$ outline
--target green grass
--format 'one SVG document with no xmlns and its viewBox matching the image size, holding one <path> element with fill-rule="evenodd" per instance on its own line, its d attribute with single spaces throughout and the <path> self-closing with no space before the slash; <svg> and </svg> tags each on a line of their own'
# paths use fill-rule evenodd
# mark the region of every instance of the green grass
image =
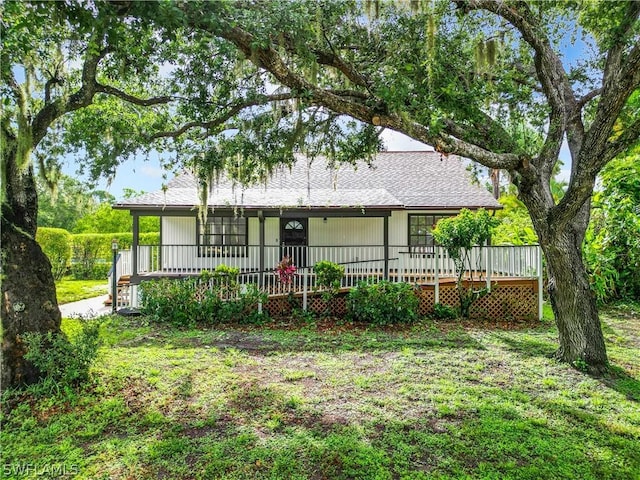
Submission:
<svg viewBox="0 0 640 480">
<path fill-rule="evenodd" d="M 108 286 L 106 280 L 74 280 L 66 278 L 56 282 L 56 290 L 59 305 L 98 296 L 108 293 Z"/>
<path fill-rule="evenodd" d="M 96 383 L 89 392 L 55 398 L 13 397 L 13 411 L 3 414 L 3 463 L 12 466 L 34 465 L 41 469 L 54 464 L 76 469 L 78 479 L 170 478 L 175 479 L 443 479 L 447 478 L 528 479 L 640 479 L 640 309 L 634 305 L 603 312 L 604 331 L 615 374 L 602 380 L 589 377 L 552 359 L 557 334 L 552 321 L 506 328 L 426 322 L 411 328 L 365 329 L 319 323 L 296 327 L 272 325 L 261 328 L 231 328 L 176 331 L 117 318 L 104 325 L 105 345 L 95 369 Z M 76 329 L 78 320 L 65 320 L 65 329 Z M 4 474 L 6 478 L 38 478 L 34 473 L 21 477 Z"/>
</svg>

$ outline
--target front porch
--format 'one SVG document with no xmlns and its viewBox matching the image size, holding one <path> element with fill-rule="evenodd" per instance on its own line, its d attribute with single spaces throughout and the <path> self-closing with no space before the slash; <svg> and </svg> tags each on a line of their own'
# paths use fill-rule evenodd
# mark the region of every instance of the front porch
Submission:
<svg viewBox="0 0 640 480">
<path fill-rule="evenodd" d="M 299 297 L 301 307 L 306 310 L 309 305 L 308 297 L 317 290 L 313 265 L 320 260 L 327 260 L 344 266 L 345 274 L 341 282 L 341 290 L 346 291 L 364 280 L 388 280 L 394 282 L 406 282 L 421 286 L 423 290 L 432 292 L 429 296 L 431 303 L 452 303 L 452 290 L 456 275 L 454 263 L 443 248 L 436 246 L 418 251 L 405 245 L 317 246 L 266 246 L 254 245 L 209 249 L 205 252 L 198 245 L 139 245 L 136 250 L 121 250 L 116 267 L 116 279 L 129 278 L 129 283 L 119 281 L 118 306 L 138 306 L 137 285 L 141 282 L 157 278 L 181 278 L 198 275 L 203 271 L 213 271 L 219 264 L 234 267 L 240 271 L 238 281 L 242 284 L 254 283 L 271 297 L 295 295 Z M 475 247 L 471 253 L 473 271 L 464 272 L 464 278 L 486 283 L 487 287 L 529 285 L 537 297 L 538 318 L 542 311 L 542 259 L 539 245 L 525 246 L 503 246 Z M 298 269 L 290 284 L 283 284 L 274 270 L 284 255 L 290 256 Z"/>
</svg>

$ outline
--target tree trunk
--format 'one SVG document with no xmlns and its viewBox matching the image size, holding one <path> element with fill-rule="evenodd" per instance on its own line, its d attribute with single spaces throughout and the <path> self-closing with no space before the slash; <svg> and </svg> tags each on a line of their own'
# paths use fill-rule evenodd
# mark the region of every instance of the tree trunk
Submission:
<svg viewBox="0 0 640 480">
<path fill-rule="evenodd" d="M 5 186 L 2 208 L 1 228 L 2 332 L 1 387 L 6 388 L 37 381 L 40 375 L 33 365 L 24 360 L 25 346 L 20 337 L 25 332 L 60 333 L 61 316 L 57 303 L 55 286 L 50 263 L 35 239 L 37 219 L 37 195 L 35 187 L 34 174 L 30 162 L 18 162 L 16 140 L 6 143 L 2 156 Z"/>
<path fill-rule="evenodd" d="M 542 249 L 545 255 L 548 278 L 548 292 L 559 335 L 559 348 L 555 355 L 559 360 L 587 370 L 594 374 L 604 373 L 608 367 L 607 355 L 595 298 L 590 286 L 589 278 L 582 257 L 582 245 L 589 220 L 590 202 L 586 203 L 572 222 L 560 228 L 548 214 L 554 203 L 550 191 L 544 187 L 544 179 L 536 178 L 539 184 L 532 188 L 530 184 L 519 185 L 520 197 L 528 209 Z"/>
<path fill-rule="evenodd" d="M 564 233 L 553 242 L 540 242 L 547 260 L 548 282 L 548 291 L 559 334 L 559 348 L 556 354 L 558 359 L 586 369 L 593 373 L 599 374 L 604 372 L 608 365 L 606 349 L 594 295 L 590 288 L 588 275 L 582 260 L 581 253 L 571 233 Z"/>
</svg>

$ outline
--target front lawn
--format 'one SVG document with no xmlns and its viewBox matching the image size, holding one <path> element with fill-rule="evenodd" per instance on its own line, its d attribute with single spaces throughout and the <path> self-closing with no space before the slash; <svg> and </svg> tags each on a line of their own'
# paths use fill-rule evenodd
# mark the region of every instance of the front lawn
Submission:
<svg viewBox="0 0 640 480">
<path fill-rule="evenodd" d="M 108 287 L 106 279 L 102 280 L 75 280 L 70 278 L 66 278 L 56 282 L 56 292 L 59 305 L 107 294 L 108 292 Z"/>
<path fill-rule="evenodd" d="M 120 319 L 110 320 L 104 331 L 106 342 L 95 370 L 97 383 L 92 392 L 60 399 L 22 397 L 10 414 L 3 414 L 2 445 L 6 479 L 7 466 L 62 466 L 83 479 L 113 478 L 228 479 L 430 479 L 434 478 L 595 479 L 640 479 L 640 314 L 636 306 L 603 313 L 608 350 L 618 374 L 615 378 L 596 380 L 549 358 L 556 345 L 553 323 L 503 327 L 428 322 L 412 328 L 366 329 L 334 324 L 272 325 L 261 328 L 232 328 L 177 331 Z M 75 321 L 66 320 L 65 328 L 73 328 Z"/>
</svg>

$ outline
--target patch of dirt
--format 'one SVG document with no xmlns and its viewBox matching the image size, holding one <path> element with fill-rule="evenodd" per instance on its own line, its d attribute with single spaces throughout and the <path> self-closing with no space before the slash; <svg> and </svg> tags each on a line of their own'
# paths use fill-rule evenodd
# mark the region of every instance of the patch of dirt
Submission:
<svg viewBox="0 0 640 480">
<path fill-rule="evenodd" d="M 251 335 L 244 332 L 239 332 L 229 331 L 223 339 L 207 342 L 207 344 L 220 349 L 226 349 L 231 348 L 256 353 L 268 353 L 280 348 L 280 344 L 276 342 L 266 340 L 257 335 Z"/>
<path fill-rule="evenodd" d="M 148 407 L 148 403 L 147 398 L 155 389 L 149 382 L 142 378 L 136 377 L 130 379 L 126 385 L 122 390 L 123 397 L 126 405 L 132 413 L 137 413 L 144 410 Z"/>
</svg>

